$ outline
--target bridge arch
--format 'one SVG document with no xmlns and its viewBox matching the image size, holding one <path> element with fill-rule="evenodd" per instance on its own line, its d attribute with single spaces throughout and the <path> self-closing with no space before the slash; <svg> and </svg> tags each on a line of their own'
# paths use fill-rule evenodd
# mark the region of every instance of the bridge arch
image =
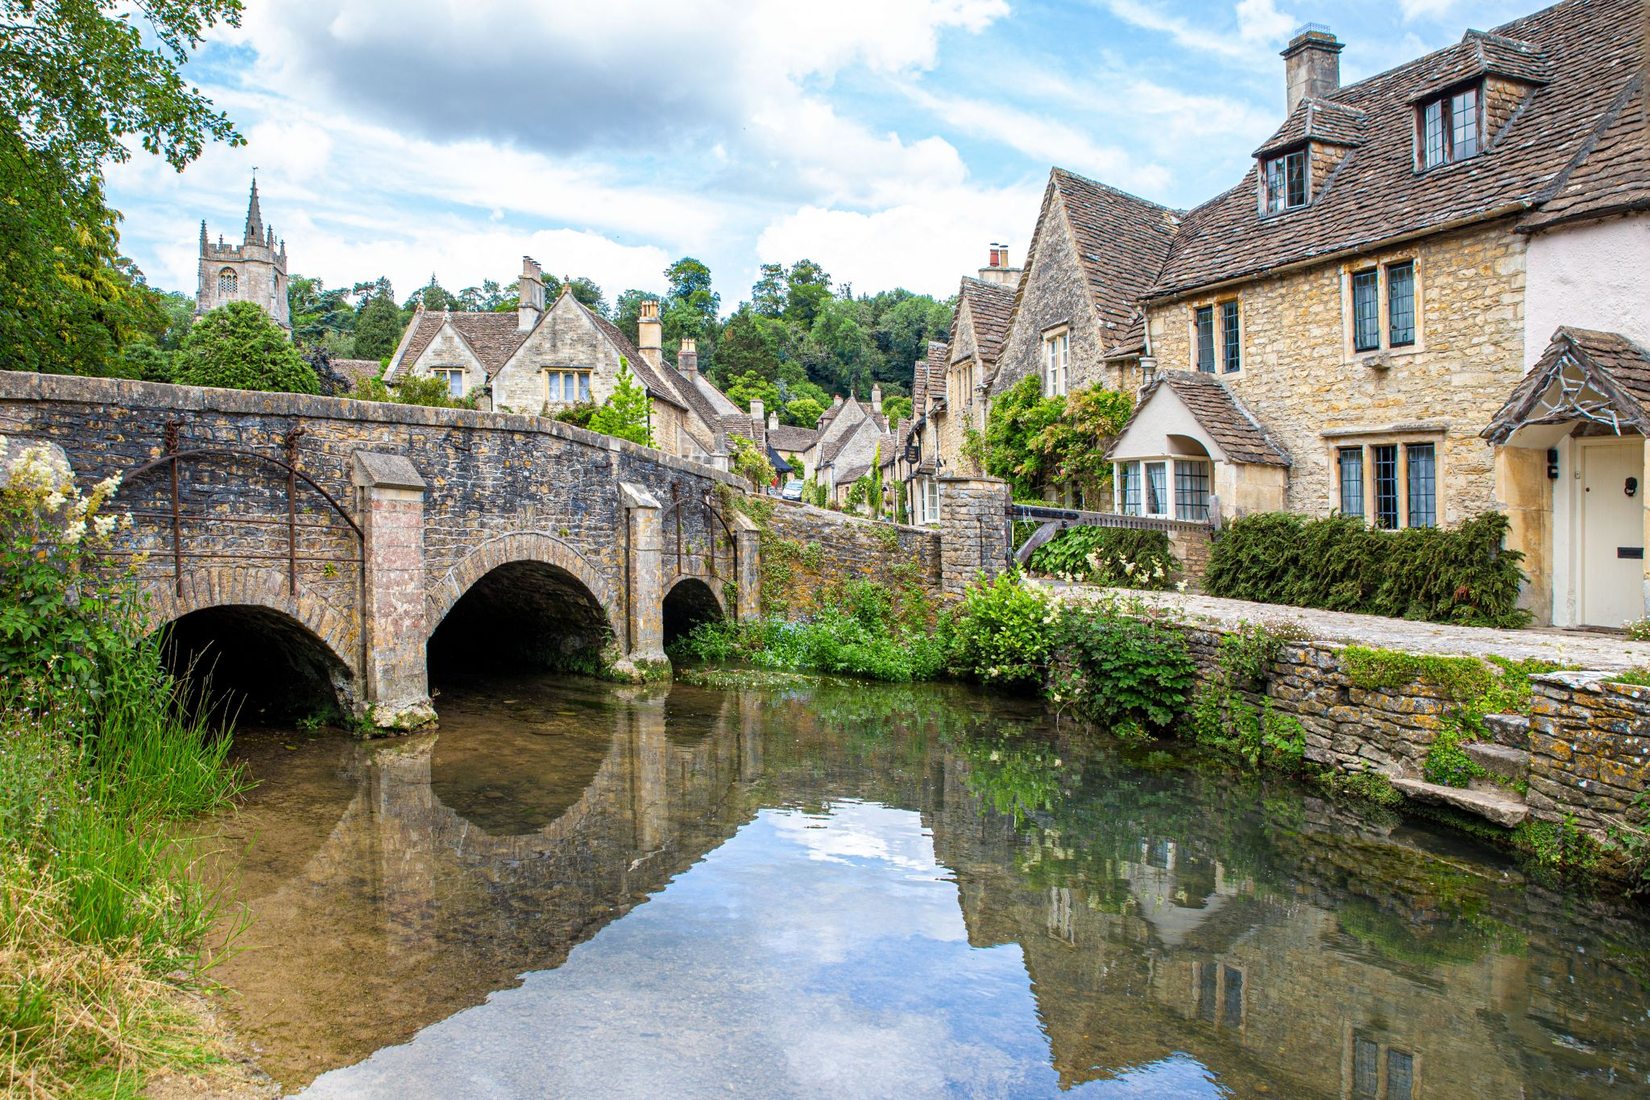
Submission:
<svg viewBox="0 0 1650 1100">
<path fill-rule="evenodd" d="M 286 718 L 336 708 L 349 713 L 357 696 L 359 635 L 348 619 L 313 594 L 301 590 L 289 596 L 287 577 L 273 570 L 225 567 L 202 569 L 187 576 L 180 592 L 150 588 L 150 629 L 164 631 L 167 660 L 175 676 L 190 683 L 197 702 L 229 706 L 251 717 L 261 713 Z"/>
<path fill-rule="evenodd" d="M 563 661 L 575 668 L 581 661 L 573 659 L 623 636 L 623 611 L 616 584 L 587 559 L 557 538 L 537 532 L 520 532 L 489 539 L 457 562 L 425 596 L 430 658 L 451 657 L 475 645 L 459 645 L 461 639 L 505 656 L 494 643 L 502 636 L 516 633 L 517 657 L 530 656 L 551 667 Z"/>
<path fill-rule="evenodd" d="M 666 646 L 689 633 L 701 623 L 725 619 L 727 615 L 724 596 L 712 579 L 682 575 L 676 579 L 664 597 L 662 605 L 663 640 Z"/>
</svg>

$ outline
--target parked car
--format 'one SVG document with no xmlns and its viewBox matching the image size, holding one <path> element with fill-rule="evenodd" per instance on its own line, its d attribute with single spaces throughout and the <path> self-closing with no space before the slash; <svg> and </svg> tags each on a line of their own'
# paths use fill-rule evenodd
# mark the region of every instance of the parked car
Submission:
<svg viewBox="0 0 1650 1100">
<path fill-rule="evenodd" d="M 781 498 L 790 501 L 801 501 L 804 482 L 795 478 L 786 482 L 781 491 Z"/>
</svg>

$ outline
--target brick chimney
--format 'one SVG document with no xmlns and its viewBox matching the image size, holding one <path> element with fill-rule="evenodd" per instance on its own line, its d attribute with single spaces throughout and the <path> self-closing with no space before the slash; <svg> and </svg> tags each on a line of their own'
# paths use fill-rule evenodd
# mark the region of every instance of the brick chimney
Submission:
<svg viewBox="0 0 1650 1100">
<path fill-rule="evenodd" d="M 1308 23 L 1298 29 L 1281 55 L 1286 62 L 1287 112 L 1292 113 L 1304 97 L 1324 98 L 1338 90 L 1340 85 L 1338 56 L 1344 47 L 1326 25 Z"/>
<path fill-rule="evenodd" d="M 683 338 L 680 343 L 677 361 L 678 370 L 691 377 L 697 373 L 697 363 L 696 340 L 692 338 Z"/>
<path fill-rule="evenodd" d="M 524 256 L 522 273 L 518 282 L 518 331 L 527 332 L 534 328 L 544 311 L 545 304 L 544 300 L 545 294 L 541 266 L 530 257 Z"/>
<path fill-rule="evenodd" d="M 662 330 L 658 301 L 650 299 L 641 302 L 638 323 L 638 349 L 643 358 L 652 366 L 657 367 L 662 363 Z"/>
<path fill-rule="evenodd" d="M 1006 245 L 994 242 L 990 245 L 988 265 L 979 269 L 978 276 L 980 280 L 1011 287 L 1018 283 L 1022 268 L 1009 265 L 1009 251 Z"/>
</svg>

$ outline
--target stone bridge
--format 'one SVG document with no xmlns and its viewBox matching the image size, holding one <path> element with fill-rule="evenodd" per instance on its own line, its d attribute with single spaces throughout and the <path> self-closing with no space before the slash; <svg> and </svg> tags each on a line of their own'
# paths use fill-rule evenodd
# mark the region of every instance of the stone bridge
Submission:
<svg viewBox="0 0 1650 1100">
<path fill-rule="evenodd" d="M 710 616 L 756 614 L 758 541 L 756 527 L 726 504 L 743 483 L 731 474 L 546 419 L 295 395 L 213 390 L 116 380 L 0 372 L 0 431 L 14 448 L 31 439 L 59 446 L 82 484 L 115 474 L 124 478 L 114 506 L 135 520 L 118 549 L 134 559 L 157 625 L 175 623 L 174 635 L 241 650 L 241 668 L 219 671 L 263 681 L 295 675 L 330 688 L 342 704 L 386 727 L 410 728 L 432 720 L 425 647 L 474 664 L 530 655 L 549 667 L 590 668 L 597 662 L 635 676 L 663 666 L 666 635 Z"/>
</svg>

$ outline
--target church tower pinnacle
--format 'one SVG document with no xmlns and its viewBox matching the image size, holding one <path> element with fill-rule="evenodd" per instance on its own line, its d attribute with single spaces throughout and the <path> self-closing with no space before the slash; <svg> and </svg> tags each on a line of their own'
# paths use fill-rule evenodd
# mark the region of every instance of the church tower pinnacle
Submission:
<svg viewBox="0 0 1650 1100">
<path fill-rule="evenodd" d="M 226 244 L 220 235 L 216 244 L 209 239 L 206 222 L 202 220 L 200 247 L 196 312 L 202 314 L 233 301 L 249 301 L 259 306 L 284 328 L 290 331 L 290 314 L 288 300 L 287 256 L 284 241 L 279 242 L 272 226 L 266 226 L 263 220 L 256 177 L 252 181 L 242 243 Z"/>
</svg>

